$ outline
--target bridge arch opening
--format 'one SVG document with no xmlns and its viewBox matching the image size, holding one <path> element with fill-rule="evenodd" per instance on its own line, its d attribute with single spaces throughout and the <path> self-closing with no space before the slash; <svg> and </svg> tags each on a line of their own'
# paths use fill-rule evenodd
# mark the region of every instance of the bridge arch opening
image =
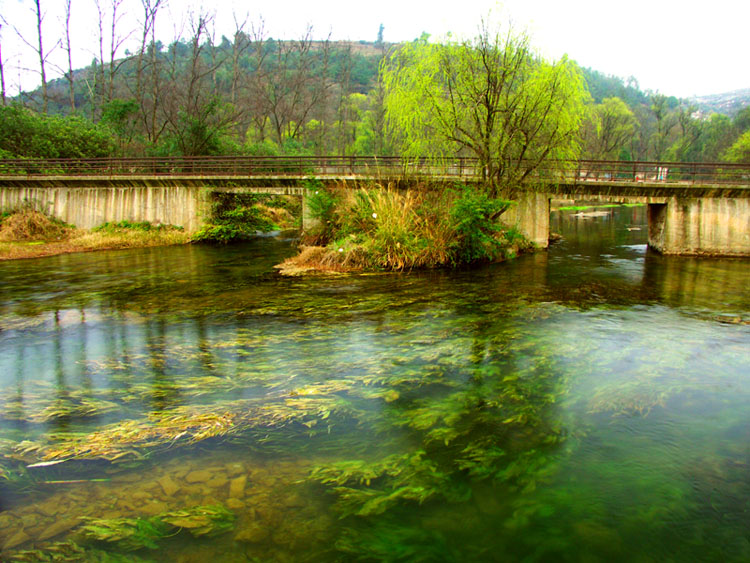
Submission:
<svg viewBox="0 0 750 563">
<path fill-rule="evenodd" d="M 667 218 L 667 203 L 649 203 L 647 215 L 648 219 L 648 246 L 662 253 L 665 246 L 665 229 Z"/>
</svg>

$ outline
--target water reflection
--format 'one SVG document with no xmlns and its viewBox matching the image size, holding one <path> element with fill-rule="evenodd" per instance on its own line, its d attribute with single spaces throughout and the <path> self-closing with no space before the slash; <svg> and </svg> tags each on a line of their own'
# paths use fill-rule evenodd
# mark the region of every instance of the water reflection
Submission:
<svg viewBox="0 0 750 563">
<path fill-rule="evenodd" d="M 213 539 L 165 538 L 156 561 L 188 554 L 219 560 L 470 560 L 685 559 L 740 559 L 747 456 L 750 328 L 742 324 L 750 310 L 748 261 L 665 257 L 647 252 L 644 208 L 624 208 L 587 219 L 560 212 L 551 219 L 565 239 L 548 251 L 473 270 L 297 279 L 279 278 L 270 267 L 294 251 L 288 242 L 267 239 L 239 248 L 188 247 L 80 255 L 0 265 L 0 398 L 2 463 L 28 481 L 0 490 L 19 495 L 0 517 L 0 544 L 62 537 L 86 515 L 117 518 L 159 514 L 219 502 L 237 513 L 236 532 Z M 24 476 L 24 465 L 44 458 L 64 461 Z M 91 459 L 68 462 L 89 445 L 101 447 Z M 39 493 L 25 489 L 33 476 Z"/>
</svg>

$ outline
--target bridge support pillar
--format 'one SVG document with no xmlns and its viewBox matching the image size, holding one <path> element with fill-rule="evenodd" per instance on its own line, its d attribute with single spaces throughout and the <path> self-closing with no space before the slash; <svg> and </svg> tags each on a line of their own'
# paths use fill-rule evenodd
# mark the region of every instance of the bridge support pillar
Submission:
<svg viewBox="0 0 750 563">
<path fill-rule="evenodd" d="M 514 204 L 501 216 L 501 220 L 508 226 L 517 228 L 526 238 L 541 248 L 547 248 L 549 244 L 550 195 L 545 193 L 529 192 L 524 192 L 513 198 Z"/>
<path fill-rule="evenodd" d="M 309 203 L 309 196 L 311 196 L 314 190 L 305 187 L 302 198 L 302 230 L 307 231 L 319 226 L 320 220 L 312 216 L 312 214 Z"/>
<path fill-rule="evenodd" d="M 650 247 L 664 254 L 681 254 L 692 255 L 703 254 L 737 256 L 750 256 L 750 198 L 668 198 L 665 203 L 648 203 L 649 238 L 648 242 Z"/>
</svg>

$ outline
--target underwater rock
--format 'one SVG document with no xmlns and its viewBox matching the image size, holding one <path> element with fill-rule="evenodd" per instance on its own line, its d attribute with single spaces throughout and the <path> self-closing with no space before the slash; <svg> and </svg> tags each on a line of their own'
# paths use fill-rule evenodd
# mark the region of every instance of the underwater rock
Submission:
<svg viewBox="0 0 750 563">
<path fill-rule="evenodd" d="M 238 531 L 234 538 L 236 541 L 248 543 L 260 543 L 266 540 L 270 535 L 267 528 L 256 522 L 251 522 L 250 524 Z"/>
<path fill-rule="evenodd" d="M 42 519 L 39 514 L 33 513 L 28 514 L 24 514 L 21 518 L 21 523 L 24 528 L 30 528 L 38 525 Z"/>
<path fill-rule="evenodd" d="M 0 515 L 0 530 L 12 527 L 16 527 L 17 523 L 16 519 L 9 514 L 5 513 Z"/>
<path fill-rule="evenodd" d="M 211 472 L 207 470 L 197 470 L 189 473 L 185 476 L 185 480 L 189 483 L 195 483 L 208 482 L 213 476 Z"/>
<path fill-rule="evenodd" d="M 228 478 L 223 474 L 218 474 L 220 475 L 215 475 L 212 479 L 207 482 L 208 486 L 215 489 L 224 486 L 228 482 Z"/>
<path fill-rule="evenodd" d="M 37 511 L 45 516 L 50 517 L 55 516 L 59 510 L 58 499 L 57 500 L 54 496 L 43 503 L 41 503 L 37 506 Z"/>
<path fill-rule="evenodd" d="M 243 510 L 245 507 L 245 503 L 236 498 L 229 498 L 225 503 L 227 507 L 233 510 Z"/>
<path fill-rule="evenodd" d="M 242 475 L 235 478 L 230 481 L 229 493 L 229 497 L 234 499 L 241 498 L 244 494 L 244 490 L 246 485 L 247 475 Z"/>
<path fill-rule="evenodd" d="M 43 541 L 54 537 L 73 528 L 81 523 L 80 520 L 69 518 L 67 519 L 59 520 L 44 530 L 37 538 L 37 540 Z"/>
<path fill-rule="evenodd" d="M 225 466 L 225 471 L 229 477 L 235 477 L 245 472 L 245 468 L 243 464 L 239 462 L 233 462 L 235 463 L 230 463 Z"/>
<path fill-rule="evenodd" d="M 5 550 L 11 549 L 28 541 L 32 538 L 22 530 L 19 531 L 6 540 L 6 541 L 3 545 L 2 549 Z"/>
<path fill-rule="evenodd" d="M 140 507 L 139 512 L 144 514 L 148 516 L 154 516 L 160 514 L 169 510 L 169 506 L 165 503 L 160 501 L 156 501 L 152 500 L 152 501 L 146 503 Z"/>
<path fill-rule="evenodd" d="M 283 499 L 283 505 L 288 508 L 295 508 L 302 507 L 306 506 L 306 503 L 302 496 L 296 493 L 292 493 Z"/>
<path fill-rule="evenodd" d="M 167 497 L 172 497 L 175 493 L 179 491 L 180 487 L 176 482 L 171 479 L 169 475 L 166 475 L 159 479 L 158 482 L 164 493 Z"/>
</svg>

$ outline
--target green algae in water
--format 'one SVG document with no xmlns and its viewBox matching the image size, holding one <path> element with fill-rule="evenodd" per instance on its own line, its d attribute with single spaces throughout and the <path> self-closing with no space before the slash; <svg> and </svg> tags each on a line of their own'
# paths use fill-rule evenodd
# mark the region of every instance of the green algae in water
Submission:
<svg viewBox="0 0 750 563">
<path fill-rule="evenodd" d="M 93 504 L 103 515 L 108 509 L 100 499 L 115 498 L 121 518 L 139 518 L 137 503 L 127 508 L 128 497 L 143 497 L 177 515 L 208 497 L 237 506 L 235 532 L 200 538 L 206 556 L 218 560 L 580 560 L 745 560 L 749 557 L 746 527 L 750 425 L 745 409 L 750 393 L 747 326 L 715 321 L 719 316 L 748 316 L 747 269 L 730 263 L 644 258 L 641 250 L 618 246 L 637 235 L 624 229 L 641 209 L 615 210 L 614 235 L 603 252 L 598 241 L 570 240 L 546 254 L 476 271 L 287 281 L 263 274 L 242 280 L 243 259 L 232 250 L 211 250 L 216 259 L 172 298 L 159 292 L 181 286 L 165 271 L 180 268 L 177 257 L 124 302 L 101 291 L 53 298 L 45 307 L 74 302 L 95 312 L 57 315 L 58 321 L 16 326 L 0 336 L 0 370 L 15 394 L 3 396 L 3 464 L 11 474 L 44 459 L 63 463 L 30 469 L 36 482 L 107 478 L 105 483 L 46 485 L 0 515 L 0 539 L 7 542 L 25 521 L 41 518 L 48 497 L 62 506 Z M 28 378 L 29 357 L 12 344 L 20 330 L 29 349 L 61 355 L 60 365 L 45 359 L 38 365 L 41 382 Z M 167 540 L 164 561 L 198 548 L 189 533 Z M 127 479 L 151 474 L 155 481 L 137 486 Z M 708 277 L 704 291 L 695 282 L 696 268 Z M 715 278 L 726 291 L 716 300 Z M 194 463 L 198 461 L 210 469 L 204 477 Z"/>
</svg>

